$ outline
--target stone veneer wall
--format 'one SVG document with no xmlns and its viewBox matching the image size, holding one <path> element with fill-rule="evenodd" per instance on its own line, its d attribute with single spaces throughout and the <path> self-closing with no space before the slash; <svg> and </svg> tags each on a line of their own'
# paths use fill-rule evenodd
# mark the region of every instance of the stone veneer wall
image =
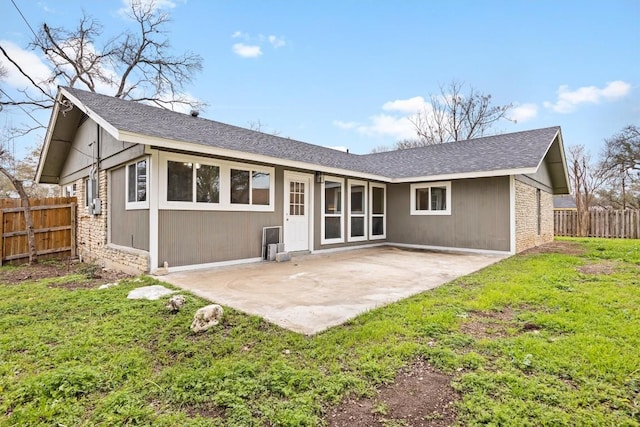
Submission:
<svg viewBox="0 0 640 427">
<path fill-rule="evenodd" d="M 75 181 L 78 202 L 77 211 L 77 240 L 78 254 L 81 261 L 95 263 L 105 268 L 115 269 L 134 274 L 138 274 L 149 271 L 149 255 L 147 251 L 108 244 L 108 230 L 107 230 L 109 210 L 107 198 L 107 171 L 99 171 L 99 196 L 101 200 L 101 215 L 90 215 L 85 205 L 85 178 Z"/>
<path fill-rule="evenodd" d="M 538 236 L 537 201 L 536 188 L 515 179 L 516 215 L 516 252 L 518 253 L 526 249 L 552 241 L 554 237 L 553 196 L 545 191 L 541 190 L 541 232 Z"/>
</svg>

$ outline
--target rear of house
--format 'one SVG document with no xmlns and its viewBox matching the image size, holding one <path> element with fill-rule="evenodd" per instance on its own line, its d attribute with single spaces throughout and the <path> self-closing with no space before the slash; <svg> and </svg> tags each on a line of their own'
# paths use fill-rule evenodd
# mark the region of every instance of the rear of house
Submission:
<svg viewBox="0 0 640 427">
<path fill-rule="evenodd" d="M 568 186 L 560 128 L 548 128 L 414 149 L 365 155 L 347 153 L 75 89 L 61 87 L 51 120 L 37 175 L 38 182 L 60 184 L 66 193 L 78 196 L 78 252 L 83 259 L 101 262 L 106 266 L 138 272 L 152 272 L 165 265 L 174 270 L 262 260 L 264 227 L 280 227 L 285 249 L 290 252 L 315 252 L 359 246 L 389 244 L 411 248 L 476 251 L 494 253 L 515 253 L 553 239 L 553 194 L 567 194 Z"/>
</svg>

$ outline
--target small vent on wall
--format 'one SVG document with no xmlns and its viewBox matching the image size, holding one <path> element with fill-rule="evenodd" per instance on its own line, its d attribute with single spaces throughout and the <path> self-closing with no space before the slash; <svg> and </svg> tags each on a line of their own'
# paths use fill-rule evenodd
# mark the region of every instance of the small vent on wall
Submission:
<svg viewBox="0 0 640 427">
<path fill-rule="evenodd" d="M 87 121 L 89 117 L 88 116 L 86 113 L 83 113 L 80 119 L 78 124 L 78 128 L 86 121 Z"/>
</svg>

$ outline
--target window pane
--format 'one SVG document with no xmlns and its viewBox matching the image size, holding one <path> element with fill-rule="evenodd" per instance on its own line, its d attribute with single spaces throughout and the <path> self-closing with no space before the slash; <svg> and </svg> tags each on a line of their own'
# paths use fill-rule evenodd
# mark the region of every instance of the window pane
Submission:
<svg viewBox="0 0 640 427">
<path fill-rule="evenodd" d="M 128 166 L 128 171 L 127 194 L 128 192 L 127 201 L 130 202 L 136 202 L 136 165 L 132 164 Z"/>
<path fill-rule="evenodd" d="M 372 224 L 372 235 L 383 235 L 384 233 L 384 221 L 383 217 L 373 217 L 371 218 Z"/>
<path fill-rule="evenodd" d="M 146 201 L 147 183 L 147 167 L 146 160 L 142 160 L 136 164 L 137 170 L 137 201 Z"/>
<path fill-rule="evenodd" d="M 249 200 L 250 172 L 248 171 L 231 169 L 231 204 L 249 204 Z"/>
<path fill-rule="evenodd" d="M 365 187 L 361 185 L 351 186 L 351 214 L 364 214 L 364 195 Z"/>
<path fill-rule="evenodd" d="M 350 223 L 351 224 L 350 231 L 351 237 L 361 237 L 365 235 L 364 226 L 364 217 L 352 217 Z"/>
<path fill-rule="evenodd" d="M 416 210 L 429 210 L 429 188 L 417 188 L 415 191 Z"/>
<path fill-rule="evenodd" d="M 340 217 L 325 217 L 325 239 L 341 238 Z"/>
<path fill-rule="evenodd" d="M 384 214 L 384 193 L 385 189 L 378 187 L 372 187 L 372 214 Z"/>
<path fill-rule="evenodd" d="M 220 179 L 218 166 L 206 165 L 196 165 L 196 191 L 197 195 L 196 202 L 213 203 L 219 203 Z"/>
<path fill-rule="evenodd" d="M 342 184 L 338 182 L 325 181 L 325 214 L 339 214 L 342 212 L 341 207 L 342 196 L 341 195 L 341 190 Z"/>
<path fill-rule="evenodd" d="M 169 161 L 168 164 L 167 201 L 182 201 L 193 202 L 193 181 L 192 164 L 188 163 Z"/>
<path fill-rule="evenodd" d="M 253 171 L 252 174 L 252 186 L 251 184 L 252 192 L 252 205 L 269 205 L 270 197 L 269 190 L 270 192 L 270 174 L 263 172 L 257 172 Z"/>
<path fill-rule="evenodd" d="M 431 187 L 431 210 L 446 210 L 446 187 Z"/>
</svg>

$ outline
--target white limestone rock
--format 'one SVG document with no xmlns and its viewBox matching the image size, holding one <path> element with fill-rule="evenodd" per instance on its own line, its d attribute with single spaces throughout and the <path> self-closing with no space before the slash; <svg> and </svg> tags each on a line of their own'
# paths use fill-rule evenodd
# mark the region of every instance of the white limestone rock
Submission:
<svg viewBox="0 0 640 427">
<path fill-rule="evenodd" d="M 185 304 L 186 302 L 186 298 L 182 295 L 175 295 L 171 297 L 165 307 L 170 311 L 173 313 L 177 313 Z"/>
<path fill-rule="evenodd" d="M 200 332 L 205 331 L 214 326 L 218 325 L 223 315 L 223 310 L 221 306 L 217 304 L 213 304 L 200 308 L 195 314 L 194 319 L 190 327 L 193 332 Z"/>
<path fill-rule="evenodd" d="M 130 291 L 127 297 L 129 299 L 139 299 L 156 300 L 166 296 L 178 292 L 168 289 L 161 285 L 152 285 L 133 289 L 135 290 Z"/>
</svg>

